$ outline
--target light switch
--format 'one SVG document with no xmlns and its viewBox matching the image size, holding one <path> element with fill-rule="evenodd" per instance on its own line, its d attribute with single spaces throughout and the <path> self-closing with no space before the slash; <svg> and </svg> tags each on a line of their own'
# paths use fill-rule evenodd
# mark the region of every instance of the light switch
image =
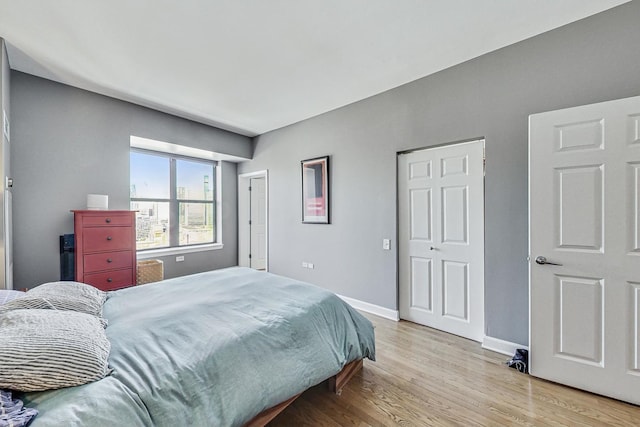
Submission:
<svg viewBox="0 0 640 427">
<path fill-rule="evenodd" d="M 383 239 L 383 250 L 390 250 L 390 239 Z"/>
</svg>

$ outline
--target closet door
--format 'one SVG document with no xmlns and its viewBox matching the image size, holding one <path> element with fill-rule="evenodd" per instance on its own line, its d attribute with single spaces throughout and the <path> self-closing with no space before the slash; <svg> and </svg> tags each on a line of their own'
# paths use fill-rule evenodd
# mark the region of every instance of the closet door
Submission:
<svg viewBox="0 0 640 427">
<path fill-rule="evenodd" d="M 482 342 L 484 335 L 484 187 L 483 162 L 484 140 L 416 151 L 398 156 L 399 219 L 399 279 L 400 313 L 401 318 Z"/>
</svg>

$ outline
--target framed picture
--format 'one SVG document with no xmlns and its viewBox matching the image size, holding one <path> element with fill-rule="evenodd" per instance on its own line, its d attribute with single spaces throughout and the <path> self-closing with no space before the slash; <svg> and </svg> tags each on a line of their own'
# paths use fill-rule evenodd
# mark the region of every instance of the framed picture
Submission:
<svg viewBox="0 0 640 427">
<path fill-rule="evenodd" d="M 307 223 L 330 224 L 329 210 L 330 204 L 329 194 L 330 190 L 329 185 L 329 156 L 301 161 L 302 179 L 302 222 Z"/>
</svg>

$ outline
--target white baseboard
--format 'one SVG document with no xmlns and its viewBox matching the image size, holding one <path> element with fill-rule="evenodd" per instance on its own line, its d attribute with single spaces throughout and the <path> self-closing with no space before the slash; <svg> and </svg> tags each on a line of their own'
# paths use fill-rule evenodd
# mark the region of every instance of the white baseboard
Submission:
<svg viewBox="0 0 640 427">
<path fill-rule="evenodd" d="M 356 309 L 395 321 L 399 321 L 399 311 L 390 309 L 341 295 L 336 295 Z M 518 348 L 523 348 L 528 350 L 528 347 L 523 345 L 507 341 L 492 337 L 484 336 L 482 344 L 482 348 L 510 356 L 513 356 Z"/>
<path fill-rule="evenodd" d="M 523 348 L 528 350 L 528 347 L 515 343 L 506 341 L 496 338 L 485 336 L 482 343 L 482 347 L 489 350 L 510 356 L 513 356 L 517 348 Z"/>
<path fill-rule="evenodd" d="M 390 309 L 351 298 L 340 295 L 336 295 L 356 309 L 379 316 L 385 318 L 395 321 L 399 321 L 399 311 Z"/>
</svg>

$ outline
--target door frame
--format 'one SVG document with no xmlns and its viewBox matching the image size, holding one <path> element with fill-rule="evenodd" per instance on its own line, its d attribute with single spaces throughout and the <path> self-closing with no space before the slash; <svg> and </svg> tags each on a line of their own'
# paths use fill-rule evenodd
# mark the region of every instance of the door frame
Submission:
<svg viewBox="0 0 640 427">
<path fill-rule="evenodd" d="M 254 172 L 238 174 L 238 266 L 250 267 L 249 254 L 251 236 L 249 224 L 250 213 L 250 196 L 249 185 L 250 179 L 263 177 L 265 181 L 265 271 L 269 271 L 269 218 L 268 211 L 269 199 L 268 170 L 263 170 Z"/>
<path fill-rule="evenodd" d="M 486 332 L 486 300 L 485 295 L 486 285 L 485 281 L 486 277 L 486 249 L 485 251 L 486 233 L 486 138 L 482 136 L 451 142 L 419 147 L 396 152 L 396 192 L 398 196 L 396 198 L 396 233 L 398 240 L 398 248 L 404 243 L 401 241 L 400 218 L 400 199 L 399 194 L 400 188 L 399 165 L 400 155 L 413 153 L 419 151 L 444 148 L 452 146 L 467 144 L 475 142 L 482 142 L 483 150 L 483 174 L 482 178 L 483 194 L 482 208 L 483 216 L 483 225 L 482 229 L 483 239 L 482 249 L 483 267 L 481 278 L 482 312 L 480 317 L 482 333 L 483 336 L 479 342 L 484 343 L 487 337 Z M 400 294 L 401 290 L 400 275 L 401 262 L 400 257 L 400 250 L 398 250 L 396 262 L 397 282 L 396 292 L 398 316 L 402 319 L 400 312 Z"/>
</svg>

